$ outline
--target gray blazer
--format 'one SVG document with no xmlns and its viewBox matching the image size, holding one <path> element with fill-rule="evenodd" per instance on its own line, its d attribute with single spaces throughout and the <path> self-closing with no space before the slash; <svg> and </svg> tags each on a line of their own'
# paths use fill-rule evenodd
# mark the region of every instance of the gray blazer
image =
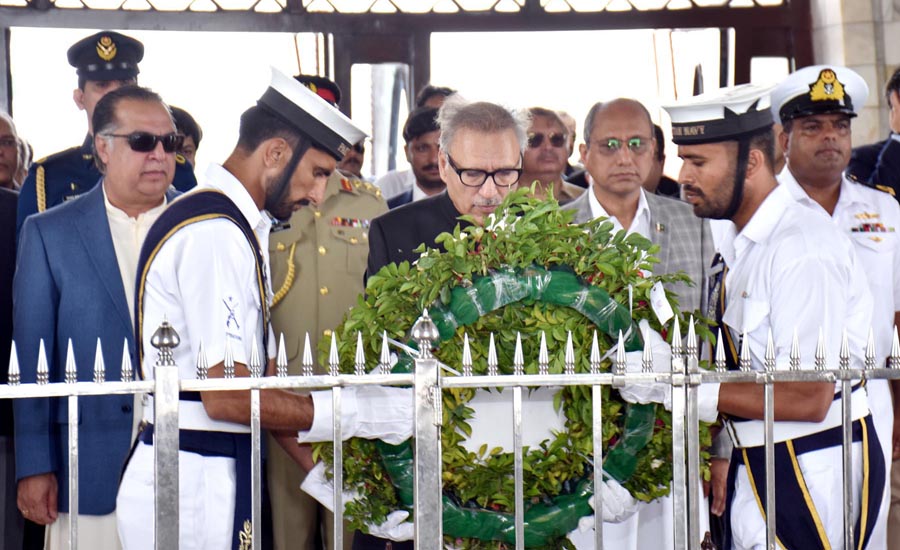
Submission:
<svg viewBox="0 0 900 550">
<path fill-rule="evenodd" d="M 708 221 L 695 216 L 690 205 L 677 199 L 645 193 L 650 213 L 651 235 L 646 236 L 655 244 L 660 245 L 659 262 L 653 267 L 656 274 L 672 273 L 683 271 L 695 282 L 694 287 L 681 284 L 673 285 L 667 288 L 679 296 L 679 306 L 682 311 L 691 311 L 698 308 L 707 315 L 707 299 L 708 275 L 715 252 L 713 240 Z M 576 211 L 574 223 L 584 223 L 592 219 L 588 193 L 594 192 L 589 188 L 584 194 L 561 208 Z"/>
</svg>

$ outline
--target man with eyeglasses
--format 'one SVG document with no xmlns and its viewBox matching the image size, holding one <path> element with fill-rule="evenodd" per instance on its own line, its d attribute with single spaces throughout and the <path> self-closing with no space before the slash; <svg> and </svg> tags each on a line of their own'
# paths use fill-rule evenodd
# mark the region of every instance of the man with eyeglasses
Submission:
<svg viewBox="0 0 900 550">
<path fill-rule="evenodd" d="M 136 84 L 139 71 L 138 63 L 143 59 L 144 49 L 142 43 L 130 37 L 111 31 L 102 31 L 81 40 L 68 49 L 67 56 L 69 64 L 77 69 L 78 86 L 73 93 L 73 99 L 78 108 L 86 113 L 88 125 L 87 135 L 81 145 L 54 154 L 38 161 L 32 166 L 21 190 L 17 214 L 17 230 L 20 230 L 27 216 L 75 198 L 93 188 L 102 177 L 94 162 L 92 117 L 95 106 L 104 95 L 123 86 Z M 185 164 L 184 158 L 178 155 L 176 159 L 176 171 L 172 184 L 181 192 L 197 185 L 191 167 Z"/>
<path fill-rule="evenodd" d="M 413 176 L 413 182 L 410 188 L 388 199 L 388 205 L 391 209 L 441 193 L 445 189 L 445 185 L 441 177 L 438 166 L 438 159 L 440 144 L 440 127 L 437 121 L 438 109 L 433 107 L 420 107 L 413 110 L 409 115 L 403 129 L 403 135 L 405 142 L 404 150 Z"/>
<path fill-rule="evenodd" d="M 70 346 L 79 381 L 92 380 L 98 339 L 102 340 L 102 358 L 107 367 L 106 380 L 119 380 L 123 351 L 134 358 L 132 319 L 135 275 L 141 244 L 150 227 L 174 194 L 168 194 L 176 168 L 175 153 L 180 141 L 169 110 L 158 95 L 146 89 L 128 86 L 106 93 L 93 110 L 95 160 L 103 179 L 79 200 L 27 218 L 19 236 L 18 269 L 14 285 L 14 332 L 23 383 L 36 382 L 39 349 L 45 349 L 50 382 L 63 381 Z M 82 398 L 79 402 L 79 490 L 78 547 L 120 549 L 116 526 L 115 505 L 120 471 L 133 441 L 135 418 L 140 419 L 140 398 L 126 394 Z M 68 423 L 65 400 L 44 398 L 15 401 L 18 507 L 28 520 L 47 526 L 47 549 L 68 548 Z"/>
<path fill-rule="evenodd" d="M 778 137 L 786 159 L 786 167 L 778 176 L 779 183 L 800 203 L 829 216 L 850 239 L 864 268 L 875 305 L 873 313 L 875 345 L 879 365 L 884 365 L 891 349 L 893 327 L 900 319 L 900 234 L 900 206 L 890 193 L 871 188 L 843 175 L 851 156 L 851 119 L 857 116 L 856 110 L 866 102 L 868 87 L 862 77 L 853 70 L 839 66 L 810 66 L 798 70 L 784 79 L 772 92 L 772 114 L 784 127 Z M 865 388 L 887 466 L 900 456 L 900 445 L 892 445 L 895 418 L 891 389 L 886 379 L 869 380 Z M 887 548 L 887 519 L 891 491 L 886 491 L 871 540 L 870 548 Z M 894 391 L 900 390 L 895 380 Z"/>
<path fill-rule="evenodd" d="M 581 223 L 600 217 L 608 217 L 617 230 L 643 235 L 661 248 L 656 255 L 660 262 L 653 266 L 654 273 L 661 274 L 684 272 L 694 281 L 694 285 L 676 284 L 668 288 L 676 294 L 681 311 L 702 310 L 706 302 L 705 284 L 707 272 L 715 252 L 708 222 L 694 216 L 689 205 L 674 199 L 647 192 L 642 186 L 656 164 L 654 126 L 647 109 L 640 102 L 630 99 L 620 98 L 606 102 L 596 103 L 587 114 L 584 127 L 585 142 L 579 146 L 586 177 L 591 186 L 583 195 L 562 208 L 576 211 L 574 222 Z M 604 539 L 609 547 L 624 550 L 642 550 L 674 548 L 673 530 L 662 526 L 671 525 L 673 510 L 672 497 L 665 497 L 639 506 L 637 513 L 621 522 L 604 524 Z"/>
<path fill-rule="evenodd" d="M 500 203 L 509 190 L 518 184 L 522 170 L 522 156 L 526 141 L 526 123 L 521 116 L 501 106 L 486 102 L 467 103 L 457 96 L 450 96 L 439 111 L 437 120 L 441 130 L 438 164 L 441 178 L 446 185 L 446 190 L 434 196 L 405 205 L 373 220 L 369 238 L 369 253 L 367 275 L 373 275 L 386 264 L 417 260 L 418 255 L 413 251 L 422 243 L 430 247 L 435 247 L 435 239 L 441 232 L 450 231 L 458 224 L 469 225 L 457 219 L 464 214 L 472 216 L 476 224 L 482 225 Z"/>
<path fill-rule="evenodd" d="M 579 146 L 590 187 L 588 191 L 564 208 L 576 211 L 575 222 L 579 224 L 598 217 L 609 217 L 618 229 L 641 234 L 660 246 L 659 263 L 654 265 L 654 271 L 661 273 L 685 272 L 695 282 L 693 286 L 682 284 L 674 285 L 669 289 L 677 294 L 680 309 L 688 310 L 700 309 L 707 300 L 702 287 L 715 250 L 708 223 L 695 217 L 688 205 L 676 200 L 646 192 L 641 186 L 653 168 L 655 145 L 653 124 L 645 107 L 638 101 L 620 98 L 608 102 L 594 104 L 585 119 L 585 142 Z"/>
<path fill-rule="evenodd" d="M 523 172 L 520 181 L 522 185 L 534 187 L 534 196 L 542 199 L 548 197 L 552 186 L 554 196 L 561 205 L 570 202 L 582 194 L 585 189 L 565 181 L 565 171 L 567 167 L 569 135 L 564 122 L 556 112 L 542 107 L 533 107 L 528 110 L 531 117 L 531 122 L 527 132 L 528 144 L 523 156 Z"/>
</svg>

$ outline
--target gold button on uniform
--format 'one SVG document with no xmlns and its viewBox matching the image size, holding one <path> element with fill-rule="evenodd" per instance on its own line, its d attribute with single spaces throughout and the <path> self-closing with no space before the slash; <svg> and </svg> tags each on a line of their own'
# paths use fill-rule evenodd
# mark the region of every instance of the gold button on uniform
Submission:
<svg viewBox="0 0 900 550">
<path fill-rule="evenodd" d="M 324 246 L 320 246 L 319 245 L 318 250 L 319 255 L 325 255 L 327 251 L 325 247 Z"/>
<path fill-rule="evenodd" d="M 317 211 L 314 212 L 314 217 L 319 218 L 320 218 L 322 214 L 321 212 L 317 210 Z"/>
<path fill-rule="evenodd" d="M 353 244 L 358 244 L 358 239 L 355 237 L 351 237 L 350 239 L 350 243 Z"/>
<path fill-rule="evenodd" d="M 279 243 L 276 244 L 276 250 L 279 251 L 284 251 L 286 247 L 285 247 L 284 243 L 279 242 Z"/>
<path fill-rule="evenodd" d="M 327 329 L 323 331 L 323 336 L 327 338 L 332 336 L 332 330 L 328 329 Z"/>
<path fill-rule="evenodd" d="M 327 287 L 321 287 L 319 291 L 322 296 L 327 295 L 329 291 Z"/>
</svg>

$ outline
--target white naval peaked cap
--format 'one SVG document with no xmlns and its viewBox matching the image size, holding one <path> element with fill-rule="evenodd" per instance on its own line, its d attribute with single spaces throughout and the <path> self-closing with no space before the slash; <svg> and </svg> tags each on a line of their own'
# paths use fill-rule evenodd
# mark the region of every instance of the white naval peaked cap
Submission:
<svg viewBox="0 0 900 550">
<path fill-rule="evenodd" d="M 295 79 L 284 74 L 273 67 L 270 85 L 258 101 L 258 105 L 295 127 L 315 144 L 325 150 L 338 160 L 342 159 L 352 146 L 365 138 L 366 134 L 341 112 Z"/>
<path fill-rule="evenodd" d="M 686 99 L 670 105 L 663 105 L 671 118 L 672 126 L 672 141 L 679 145 L 686 145 L 735 140 L 763 129 L 772 125 L 773 121 L 770 111 L 769 94 L 773 85 L 745 84 L 716 90 Z"/>
<path fill-rule="evenodd" d="M 859 108 L 865 104 L 869 91 L 865 80 L 856 72 L 846 67 L 834 65 L 815 65 L 802 68 L 785 77 L 772 92 L 772 112 L 774 119 L 782 123 L 797 118 L 816 114 L 841 113 L 855 117 Z"/>
</svg>

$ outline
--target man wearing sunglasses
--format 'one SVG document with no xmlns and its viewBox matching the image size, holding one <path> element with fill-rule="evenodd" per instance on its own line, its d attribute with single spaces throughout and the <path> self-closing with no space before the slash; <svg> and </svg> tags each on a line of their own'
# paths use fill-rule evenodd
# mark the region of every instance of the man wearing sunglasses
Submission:
<svg viewBox="0 0 900 550">
<path fill-rule="evenodd" d="M 531 107 L 529 111 L 531 122 L 527 132 L 527 147 L 523 155 L 523 170 L 520 184 L 527 186 L 534 186 L 534 196 L 542 199 L 548 197 L 552 186 L 554 196 L 561 205 L 570 202 L 582 194 L 585 189 L 565 181 L 564 176 L 567 167 L 569 135 L 564 122 L 556 112 L 542 107 Z"/>
<path fill-rule="evenodd" d="M 666 288 L 677 295 L 679 308 L 684 312 L 699 309 L 705 313 L 706 294 L 704 283 L 715 252 L 708 222 L 694 216 L 689 205 L 678 200 L 649 193 L 642 188 L 656 161 L 653 123 L 645 107 L 638 101 L 622 98 L 593 105 L 586 117 L 584 129 L 585 143 L 580 145 L 581 156 L 590 186 L 584 194 L 562 208 L 575 210 L 575 223 L 581 223 L 600 217 L 608 217 L 618 229 L 643 235 L 659 246 L 658 263 L 653 265 L 653 272 L 659 274 L 684 272 L 694 281 L 694 285 L 678 284 Z M 670 522 L 673 512 L 671 496 L 640 505 L 636 514 L 619 523 L 604 524 L 604 539 L 609 547 L 623 550 L 670 549 L 675 547 L 671 529 L 658 529 L 658 525 Z"/>
<path fill-rule="evenodd" d="M 31 168 L 21 190 L 17 214 L 17 230 L 21 229 L 26 217 L 77 197 L 93 188 L 102 177 L 94 162 L 92 118 L 95 106 L 104 95 L 125 85 L 136 84 L 139 71 L 138 63 L 143 59 L 144 49 L 142 43 L 130 37 L 112 31 L 102 31 L 79 41 L 67 50 L 68 63 L 77 69 L 78 86 L 73 93 L 73 99 L 78 108 L 86 113 L 88 124 L 87 136 L 81 145 L 54 154 L 36 162 Z M 179 154 L 176 158 L 176 171 L 172 184 L 181 192 L 196 186 L 196 181 L 191 166 Z"/>
<path fill-rule="evenodd" d="M 434 248 L 436 236 L 445 231 L 452 231 L 457 224 L 468 225 L 458 220 L 458 216 L 471 215 L 479 226 L 484 223 L 510 189 L 516 187 L 522 172 L 522 156 L 526 143 L 526 122 L 522 116 L 498 105 L 486 102 L 468 103 L 457 96 L 450 96 L 439 111 L 437 122 L 441 128 L 440 149 L 438 164 L 441 178 L 446 185 L 446 190 L 440 194 L 405 205 L 373 220 L 370 230 L 369 253 L 367 275 L 371 275 L 387 264 L 416 260 L 419 256 L 413 251 L 422 243 Z"/>
<path fill-rule="evenodd" d="M 23 382 L 36 381 L 39 347 L 46 346 L 49 380 L 62 381 L 70 344 L 79 380 L 92 380 L 98 338 L 102 341 L 107 380 L 119 380 L 123 348 L 133 358 L 134 346 L 132 319 L 135 275 L 140 246 L 152 223 L 165 207 L 176 165 L 175 151 L 180 141 L 169 110 L 156 93 L 129 85 L 106 94 L 93 109 L 95 160 L 103 179 L 79 200 L 27 218 L 19 236 L 18 272 L 14 284 L 15 308 L 14 326 Z M 78 544 L 81 548 L 120 549 L 116 526 L 115 505 L 120 469 L 133 441 L 135 417 L 140 418 L 140 399 L 128 394 L 82 398 L 79 407 L 79 491 Z M 68 548 L 68 531 L 67 418 L 65 400 L 35 399 L 15 402 L 18 505 L 26 519 L 47 526 L 48 549 Z"/>
</svg>

